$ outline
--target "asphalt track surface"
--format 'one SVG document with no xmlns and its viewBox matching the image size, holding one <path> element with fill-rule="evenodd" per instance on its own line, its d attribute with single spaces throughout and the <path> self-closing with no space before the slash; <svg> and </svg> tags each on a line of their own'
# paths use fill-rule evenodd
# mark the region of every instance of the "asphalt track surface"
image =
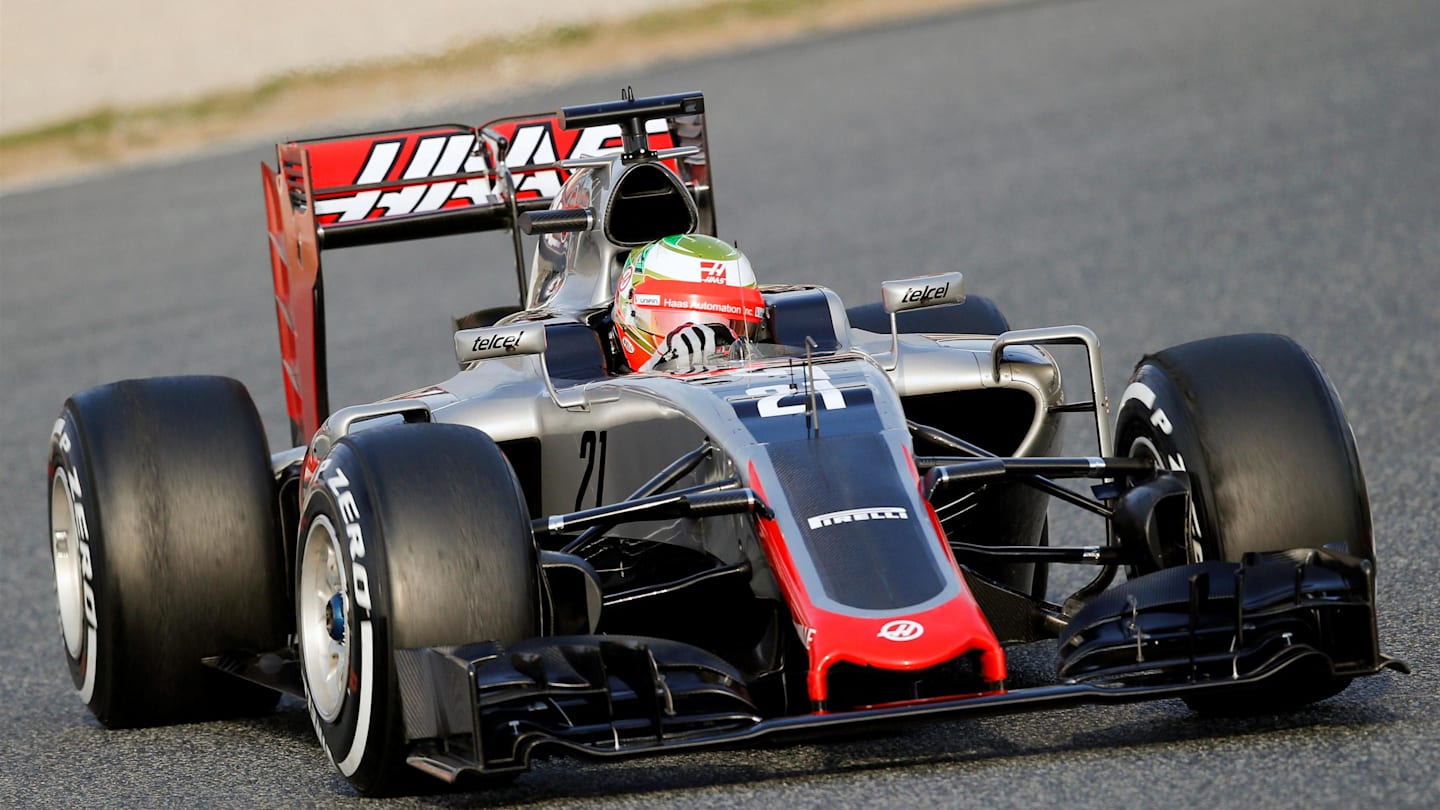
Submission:
<svg viewBox="0 0 1440 810">
<path fill-rule="evenodd" d="M 873 300 L 883 277 L 961 269 L 971 292 L 996 298 L 1016 325 L 1085 322 L 1102 337 L 1112 397 L 1142 352 L 1211 334 L 1272 330 L 1293 335 L 1324 364 L 1347 405 L 1368 475 L 1379 554 L 1382 645 L 1417 671 L 1362 680 L 1338 697 L 1296 714 L 1227 721 L 1197 720 L 1176 701 L 952 722 L 839 742 L 657 758 L 602 766 L 554 759 L 496 793 L 426 795 L 395 803 L 427 805 L 486 803 L 576 807 L 681 805 L 1027 807 L 1435 806 L 1440 789 L 1438 484 L 1440 477 L 1440 111 L 1440 9 L 1435 2 L 1087 0 L 1026 3 L 617 76 L 598 74 L 585 82 L 446 116 L 468 121 L 612 97 L 623 83 L 647 93 L 699 88 L 709 94 L 721 230 L 750 254 L 764 278 L 824 281 L 853 301 Z M 285 806 L 350 803 L 353 794 L 323 756 L 297 703 L 264 720 L 119 732 L 100 729 L 66 683 L 46 540 L 45 446 L 51 424 L 67 393 L 116 378 L 200 372 L 237 376 L 253 391 L 277 448 L 285 434 L 266 255 L 255 148 L 0 198 L 0 359 L 0 595 L 6 611 L 0 622 L 0 806 Z M 365 400 L 444 378 L 452 371 L 448 316 L 511 294 L 503 241 L 475 237 L 335 254 L 328 263 L 335 402 Z M 1044 673 L 1044 649 L 1016 655 L 1020 670 Z"/>
</svg>

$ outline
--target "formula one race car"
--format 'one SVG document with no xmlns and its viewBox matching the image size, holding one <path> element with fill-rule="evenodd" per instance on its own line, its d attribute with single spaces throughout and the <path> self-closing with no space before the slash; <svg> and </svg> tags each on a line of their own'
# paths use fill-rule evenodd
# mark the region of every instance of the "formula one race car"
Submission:
<svg viewBox="0 0 1440 810">
<path fill-rule="evenodd" d="M 268 711 L 283 692 L 305 699 L 325 752 L 359 791 L 400 790 L 417 771 L 443 779 L 522 772 L 536 754 L 559 752 L 602 758 L 1072 704 L 1182 698 L 1197 711 L 1234 714 L 1294 708 L 1339 693 L 1353 678 L 1404 665 L 1379 653 L 1371 518 L 1355 442 L 1334 390 L 1312 357 L 1287 337 L 1253 334 L 1201 340 L 1141 360 L 1110 423 L 1096 335 L 1080 326 L 1011 330 L 993 302 L 964 295 L 960 273 L 883 282 L 880 302 L 847 308 L 833 291 L 809 283 L 757 285 L 743 256 L 717 239 L 701 94 L 623 99 L 470 127 L 444 126 L 286 143 L 263 172 L 285 389 L 294 447 L 271 455 L 254 404 L 240 383 L 215 376 L 126 380 L 70 397 L 52 433 L 49 467 L 52 546 L 64 646 L 80 696 L 106 726 L 132 726 Z M 521 301 L 457 318 L 454 347 L 460 373 L 432 387 L 331 412 L 327 397 L 322 250 L 489 229 L 511 232 Z M 1058 647 L 1054 682 L 1007 689 L 1006 646 L 1052 639 Z M 1051 546 L 1046 509 L 1053 499 L 1104 518 L 1104 543 Z M 1063 413 L 1094 414 L 1095 456 L 1056 457 Z M 1063 392 L 1051 344 L 1083 347 L 1090 381 L 1078 398 Z M 1059 603 L 1047 600 L 1047 571 L 1054 564 L 1094 565 L 1098 575 Z"/>
</svg>

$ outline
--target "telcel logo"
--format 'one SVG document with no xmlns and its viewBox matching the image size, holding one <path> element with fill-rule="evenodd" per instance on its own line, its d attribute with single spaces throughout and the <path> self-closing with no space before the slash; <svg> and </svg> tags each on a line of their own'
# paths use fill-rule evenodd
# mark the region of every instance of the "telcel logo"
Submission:
<svg viewBox="0 0 1440 810">
<path fill-rule="evenodd" d="M 886 312 L 895 312 L 944 304 L 959 304 L 965 300 L 963 276 L 959 271 L 929 276 L 886 281 L 882 283 L 882 298 Z"/>
<path fill-rule="evenodd" d="M 522 324 L 457 331 L 454 335 L 456 361 L 462 366 L 488 358 L 507 357 L 529 354 L 538 354 L 546 350 L 545 328 L 532 322 Z"/>
<path fill-rule="evenodd" d="M 949 282 L 934 286 L 926 285 L 920 288 L 911 288 L 902 296 L 901 301 L 908 304 L 915 303 L 922 303 L 937 299 L 944 298 L 949 293 L 950 285 Z"/>
<path fill-rule="evenodd" d="M 917 622 L 909 620 L 895 620 L 885 624 L 876 635 L 880 637 L 891 641 L 901 642 L 915 640 L 924 634 L 924 626 Z"/>
<path fill-rule="evenodd" d="M 471 350 L 477 352 L 503 349 L 508 352 L 512 352 L 516 350 L 525 334 L 524 330 L 511 334 L 492 334 L 479 336 L 474 340 Z"/>
</svg>

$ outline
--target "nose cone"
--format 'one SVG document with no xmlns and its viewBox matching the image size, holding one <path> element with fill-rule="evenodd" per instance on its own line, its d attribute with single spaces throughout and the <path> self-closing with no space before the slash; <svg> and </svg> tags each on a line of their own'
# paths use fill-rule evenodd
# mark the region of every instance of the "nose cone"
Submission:
<svg viewBox="0 0 1440 810">
<path fill-rule="evenodd" d="M 918 671 L 944 664 L 972 652 L 978 653 L 981 684 L 957 684 L 957 693 L 995 687 L 1006 679 L 1005 653 L 962 580 L 960 592 L 950 599 L 928 610 L 901 617 L 890 616 L 874 618 L 813 611 L 801 637 L 807 639 L 810 655 L 810 669 L 807 681 L 812 701 L 823 706 L 829 695 L 829 670 L 838 662 L 891 671 Z"/>
</svg>

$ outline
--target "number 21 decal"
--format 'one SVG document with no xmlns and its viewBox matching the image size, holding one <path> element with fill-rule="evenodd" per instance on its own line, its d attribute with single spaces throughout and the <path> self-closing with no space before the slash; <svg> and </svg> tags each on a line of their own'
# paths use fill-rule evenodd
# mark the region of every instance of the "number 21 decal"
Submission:
<svg viewBox="0 0 1440 810">
<path fill-rule="evenodd" d="M 771 417 L 804 413 L 806 408 L 804 398 L 810 392 L 792 383 L 751 387 L 746 390 L 747 396 L 762 396 L 757 405 L 758 412 L 761 417 Z M 812 384 L 818 407 L 830 410 L 844 409 L 846 405 L 842 392 L 833 385 L 821 369 L 815 369 Z M 783 399 L 800 397 L 800 401 L 785 405 L 780 404 Z"/>
<path fill-rule="evenodd" d="M 595 508 L 603 505 L 603 486 L 605 474 L 606 455 L 608 431 L 585 431 L 580 438 L 579 458 L 586 460 L 586 465 L 574 503 L 574 512 L 584 509 L 584 499 L 593 474 L 596 474 L 596 481 L 594 503 Z"/>
</svg>

